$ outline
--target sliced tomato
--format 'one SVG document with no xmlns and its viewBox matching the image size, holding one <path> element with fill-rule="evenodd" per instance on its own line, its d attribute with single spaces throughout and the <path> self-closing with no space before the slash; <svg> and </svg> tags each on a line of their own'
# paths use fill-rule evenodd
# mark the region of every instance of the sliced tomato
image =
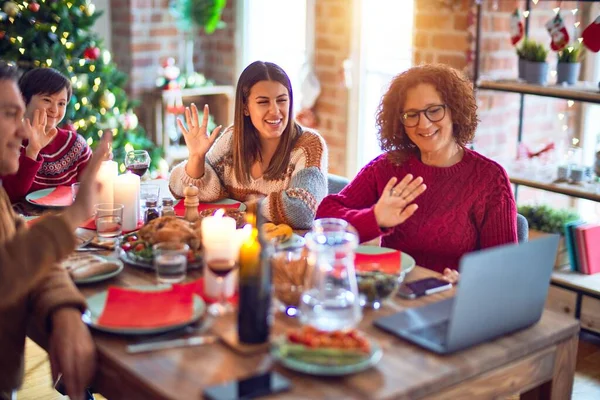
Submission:
<svg viewBox="0 0 600 400">
<path fill-rule="evenodd" d="M 134 250 L 135 251 L 137 252 L 142 251 L 145 249 L 145 245 L 142 243 L 137 243 L 139 244 L 135 245 Z"/>
<path fill-rule="evenodd" d="M 137 235 L 129 235 L 131 236 L 127 236 L 126 239 L 127 242 L 134 242 L 138 240 L 139 238 L 138 239 Z"/>
<path fill-rule="evenodd" d="M 124 243 L 121 247 L 124 251 L 128 252 L 128 251 L 132 250 L 132 246 L 131 243 Z"/>
</svg>

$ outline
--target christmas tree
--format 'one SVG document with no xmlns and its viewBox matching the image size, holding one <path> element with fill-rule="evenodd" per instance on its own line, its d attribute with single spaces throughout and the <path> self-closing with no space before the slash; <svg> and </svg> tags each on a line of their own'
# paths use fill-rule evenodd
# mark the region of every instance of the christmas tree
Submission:
<svg viewBox="0 0 600 400">
<path fill-rule="evenodd" d="M 123 88 L 127 77 L 111 61 L 111 53 L 103 47 L 102 40 L 90 29 L 101 14 L 90 0 L 40 0 L 30 1 L 0 0 L 0 58 L 6 61 L 12 61 L 23 71 L 38 67 L 53 67 L 72 80 L 73 94 L 63 121 L 63 127 L 74 130 L 87 139 L 89 145 L 93 148 L 105 130 L 111 130 L 113 134 L 113 159 L 119 162 L 121 172 L 125 171 L 123 163 L 126 152 L 135 149 L 147 149 L 152 159 L 152 168 L 156 168 L 161 158 L 161 151 L 146 135 L 133 111 L 134 104 L 130 102 Z"/>
</svg>

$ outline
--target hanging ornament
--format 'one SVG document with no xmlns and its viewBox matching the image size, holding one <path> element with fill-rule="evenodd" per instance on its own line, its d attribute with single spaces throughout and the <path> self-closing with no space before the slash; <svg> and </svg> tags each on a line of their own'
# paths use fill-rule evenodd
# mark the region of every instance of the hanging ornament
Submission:
<svg viewBox="0 0 600 400">
<path fill-rule="evenodd" d="M 8 17 L 6 13 L 2 11 L 0 11 L 0 22 L 4 21 L 7 17 Z"/>
<path fill-rule="evenodd" d="M 33 12 L 38 12 L 40 8 L 40 6 L 37 2 L 33 2 L 29 4 L 28 9 Z"/>
<path fill-rule="evenodd" d="M 521 13 L 519 9 L 515 9 L 515 11 L 511 14 L 510 21 L 510 30 L 511 42 L 514 47 L 523 37 L 524 33 L 524 26 Z"/>
<path fill-rule="evenodd" d="M 97 60 L 100 55 L 100 49 L 97 47 L 89 47 L 85 49 L 83 54 L 84 56 L 84 58 L 91 60 Z"/>
<path fill-rule="evenodd" d="M 595 52 L 600 52 L 600 15 L 583 31 L 582 35 L 583 43 L 590 51 Z"/>
<path fill-rule="evenodd" d="M 545 25 L 551 37 L 551 44 L 550 46 L 553 51 L 559 51 L 566 47 L 569 42 L 569 35 L 559 10 L 555 16 L 549 21 Z"/>
<path fill-rule="evenodd" d="M 4 31 L 0 31 L 0 40 L 4 39 L 5 35 L 6 37 L 6 32 Z"/>
<path fill-rule="evenodd" d="M 111 108 L 115 105 L 116 99 L 114 94 L 108 90 L 106 90 L 101 96 L 99 100 L 101 107 L 106 108 L 106 109 Z"/>
<path fill-rule="evenodd" d="M 130 110 L 125 114 L 122 117 L 122 123 L 125 130 L 132 130 L 136 129 L 139 123 L 139 121 L 137 115 Z"/>
<path fill-rule="evenodd" d="M 11 1 L 9 1 L 4 4 L 3 10 L 9 17 L 13 17 L 13 18 L 17 16 L 19 12 L 19 8 L 17 4 Z"/>
</svg>

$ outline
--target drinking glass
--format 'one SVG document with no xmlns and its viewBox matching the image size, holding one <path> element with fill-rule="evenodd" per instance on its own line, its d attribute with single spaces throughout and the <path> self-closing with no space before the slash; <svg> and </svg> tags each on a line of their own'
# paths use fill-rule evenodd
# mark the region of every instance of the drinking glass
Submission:
<svg viewBox="0 0 600 400">
<path fill-rule="evenodd" d="M 155 201 L 158 203 L 160 192 L 160 186 L 156 184 L 145 183 L 140 185 L 140 194 L 141 204 L 144 205 L 147 200 Z"/>
<path fill-rule="evenodd" d="M 227 301 L 225 291 L 225 279 L 238 265 L 236 261 L 237 254 L 236 249 L 236 244 L 234 240 L 229 240 L 225 241 L 210 241 L 210 244 L 203 242 L 203 255 L 205 267 L 216 276 L 217 281 L 219 288 L 218 302 L 211 304 L 208 308 L 208 312 L 215 316 L 223 315 L 233 311 L 232 305 Z"/>
<path fill-rule="evenodd" d="M 151 159 L 147 151 L 143 150 L 134 150 L 128 152 L 125 157 L 124 163 L 127 170 L 141 177 L 145 174 L 149 167 Z"/>
<path fill-rule="evenodd" d="M 187 256 L 190 247 L 185 243 L 169 242 L 164 242 L 162 243 L 158 243 L 153 246 L 153 254 L 154 266 L 156 271 L 157 281 L 159 284 L 164 283 L 168 284 L 177 283 L 182 281 L 186 278 Z"/>
<path fill-rule="evenodd" d="M 81 183 L 77 182 L 72 184 L 71 185 L 72 201 L 74 202 L 76 198 L 76 196 L 79 190 L 80 184 Z"/>
<path fill-rule="evenodd" d="M 312 230 L 305 236 L 308 250 L 308 264 L 311 274 L 307 279 L 307 289 L 302 295 L 300 301 L 300 323 L 311 325 L 318 329 L 327 331 L 351 329 L 356 326 L 362 317 L 354 264 L 355 250 L 358 244 L 358 236 L 355 229 L 345 221 L 331 218 L 315 221 Z"/>
<path fill-rule="evenodd" d="M 95 221 L 97 234 L 99 238 L 108 239 L 114 239 L 122 234 L 122 222 L 124 205 L 116 203 L 101 203 L 95 205 Z"/>
<path fill-rule="evenodd" d="M 305 289 L 306 278 L 311 275 L 307 260 L 308 253 L 306 247 L 302 245 L 277 249 L 271 257 L 272 284 L 276 307 L 280 311 L 291 317 L 297 316 L 301 297 Z"/>
</svg>

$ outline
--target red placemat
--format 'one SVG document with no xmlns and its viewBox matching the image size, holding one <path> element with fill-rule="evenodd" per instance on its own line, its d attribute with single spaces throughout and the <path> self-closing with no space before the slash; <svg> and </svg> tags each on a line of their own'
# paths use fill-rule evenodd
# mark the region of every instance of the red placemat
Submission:
<svg viewBox="0 0 600 400">
<path fill-rule="evenodd" d="M 397 273 L 401 271 L 401 252 L 399 251 L 376 254 L 372 254 L 356 253 L 355 258 L 355 270 L 365 272 L 377 270 L 386 273 Z"/>
<path fill-rule="evenodd" d="M 114 287 L 109 287 L 104 309 L 98 320 L 98 325 L 113 328 L 155 328 L 183 324 L 191 320 L 193 315 L 193 295 L 191 291 L 179 290 L 151 291 L 143 291 Z"/>
<path fill-rule="evenodd" d="M 89 219 L 81 225 L 80 224 L 80 228 L 94 230 L 96 230 L 95 217 L 92 217 Z M 138 223 L 136 229 L 129 231 L 125 231 L 124 229 L 123 233 L 127 233 L 135 231 L 139 229 L 144 225 L 143 221 L 138 221 Z"/>
<path fill-rule="evenodd" d="M 58 186 L 49 194 L 44 196 L 37 199 L 28 199 L 33 203 L 46 206 L 68 206 L 72 204 L 72 194 L 70 186 Z"/>
<path fill-rule="evenodd" d="M 216 209 L 220 208 L 229 209 L 239 209 L 241 202 L 236 202 L 231 204 L 224 204 L 202 203 L 198 204 L 198 211 L 200 212 L 204 210 L 213 208 Z M 184 199 L 181 199 L 174 207 L 175 212 L 177 216 L 184 216 L 185 210 Z"/>
<path fill-rule="evenodd" d="M 218 299 L 210 297 L 204 293 L 204 289 L 203 278 L 200 278 L 195 281 L 189 283 L 181 284 L 173 284 L 173 290 L 187 292 L 191 292 L 199 296 L 208 304 L 218 302 Z M 236 305 L 238 304 L 238 295 L 237 290 L 228 300 L 231 304 Z"/>
</svg>

